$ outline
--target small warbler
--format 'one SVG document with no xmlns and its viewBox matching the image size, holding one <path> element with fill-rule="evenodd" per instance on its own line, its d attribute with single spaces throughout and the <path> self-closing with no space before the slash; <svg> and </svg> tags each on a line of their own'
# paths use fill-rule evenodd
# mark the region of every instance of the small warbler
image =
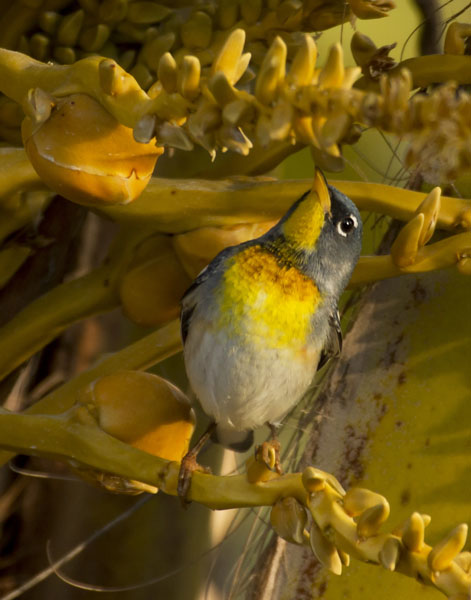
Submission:
<svg viewBox="0 0 471 600">
<path fill-rule="evenodd" d="M 243 452 L 253 441 L 253 430 L 265 424 L 270 425 L 275 440 L 275 426 L 289 412 L 305 393 L 318 369 L 330 358 L 339 354 L 342 340 L 337 303 L 340 295 L 347 284 L 360 254 L 362 229 L 360 214 L 350 199 L 327 183 L 320 170 L 316 169 L 313 188 L 297 200 L 281 220 L 261 237 L 223 250 L 200 274 L 182 299 L 181 325 L 186 369 L 190 383 L 204 411 L 212 420 L 210 427 L 182 462 L 179 481 L 179 495 L 185 499 L 189 487 L 191 471 L 198 467 L 196 455 L 211 434 L 223 445 Z"/>
</svg>

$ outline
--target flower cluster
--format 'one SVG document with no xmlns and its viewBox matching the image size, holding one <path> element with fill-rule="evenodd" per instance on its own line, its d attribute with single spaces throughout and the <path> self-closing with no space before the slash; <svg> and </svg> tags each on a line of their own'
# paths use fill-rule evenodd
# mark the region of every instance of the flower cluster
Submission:
<svg viewBox="0 0 471 600">
<path fill-rule="evenodd" d="M 433 547 L 424 542 L 424 531 L 431 521 L 431 516 L 415 512 L 398 528 L 392 533 L 381 533 L 380 529 L 389 516 L 389 504 L 383 496 L 363 488 L 352 488 L 345 492 L 336 479 L 330 475 L 312 467 L 307 467 L 303 473 L 302 480 L 308 496 L 304 504 L 296 498 L 287 496 L 277 501 L 271 511 L 271 523 L 278 535 L 292 543 L 309 545 L 320 563 L 336 575 L 341 574 L 343 566 L 349 566 L 350 555 L 358 559 L 382 565 L 387 570 L 401 572 L 436 587 L 449 597 L 458 600 L 468 597 L 471 581 L 471 553 L 463 550 L 469 529 L 466 524 L 460 524 Z"/>
</svg>

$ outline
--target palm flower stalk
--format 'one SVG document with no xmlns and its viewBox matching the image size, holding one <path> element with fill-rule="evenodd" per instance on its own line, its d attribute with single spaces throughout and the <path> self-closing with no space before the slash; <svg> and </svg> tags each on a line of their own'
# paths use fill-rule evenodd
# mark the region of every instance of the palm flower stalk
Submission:
<svg viewBox="0 0 471 600">
<path fill-rule="evenodd" d="M 258 0 L 178 2 L 26 0 L 5 7 L 0 30 L 0 134 L 2 141 L 0 183 L 0 290 L 8 290 L 41 245 L 51 243 L 34 232 L 54 194 L 83 205 L 120 226 L 105 260 L 85 273 L 56 286 L 31 302 L 0 328 L 0 374 L 3 379 L 75 323 L 119 307 L 133 324 L 156 329 L 58 386 L 20 414 L 0 409 L 0 459 L 3 463 L 18 452 L 65 461 L 79 477 L 116 493 L 175 493 L 180 459 L 187 452 L 195 422 L 186 395 L 167 380 L 144 372 L 181 351 L 178 319 L 179 299 L 194 277 L 221 249 L 256 237 L 268 230 L 311 183 L 306 180 L 279 181 L 262 174 L 299 149 L 309 147 L 316 164 L 332 172 L 344 169 L 346 150 L 372 128 L 406 142 L 402 166 L 419 181 L 415 192 L 384 184 L 329 180 L 364 210 L 400 221 L 381 255 L 362 256 L 349 284 L 352 291 L 373 283 L 372 294 L 401 274 L 398 291 L 419 274 L 412 305 L 422 302 L 420 282 L 437 275 L 462 290 L 461 275 L 471 274 L 471 199 L 453 197 L 451 185 L 470 169 L 470 25 L 453 21 L 447 29 L 443 54 L 394 60 L 394 44 L 379 46 L 356 30 L 350 43 L 356 66 L 346 66 L 340 43 L 325 49 L 317 33 L 335 26 L 386 16 L 395 4 L 389 0 Z M 455 600 L 469 597 L 471 557 L 465 549 L 467 526 L 461 523 L 430 545 L 424 539 L 430 516 L 414 511 L 388 534 L 386 524 L 393 501 L 360 484 L 361 470 L 334 475 L 309 465 L 318 461 L 305 453 L 300 471 L 278 476 L 256 453 L 236 475 L 223 477 L 195 472 L 190 499 L 213 509 L 267 506 L 280 546 L 307 549 L 327 571 L 339 576 L 354 558 L 419 580 Z M 385 412 L 395 408 L 376 391 L 368 408 L 357 396 L 350 417 L 342 412 L 341 363 L 325 375 L 315 397 L 320 406 L 334 381 L 341 397 L 336 406 L 341 438 L 355 439 L 359 456 L 379 428 Z M 388 352 L 388 377 L 406 390 L 406 369 L 396 374 L 398 337 Z M 347 339 L 344 355 L 355 367 L 342 380 L 355 376 L 360 344 L 353 331 L 353 352 Z M 181 166 L 178 179 L 160 177 L 173 159 Z M 449 355 L 462 342 L 458 339 L 445 352 L 439 342 L 429 351 Z M 384 366 L 376 361 L 369 377 L 376 382 Z M 331 446 L 320 444 L 319 457 L 323 450 L 334 456 Z M 377 424 L 364 420 L 377 412 Z M 372 307 L 362 306 L 364 320 Z M 403 323 L 396 314 L 393 329 Z M 326 466 L 337 474 L 337 464 Z"/>
</svg>

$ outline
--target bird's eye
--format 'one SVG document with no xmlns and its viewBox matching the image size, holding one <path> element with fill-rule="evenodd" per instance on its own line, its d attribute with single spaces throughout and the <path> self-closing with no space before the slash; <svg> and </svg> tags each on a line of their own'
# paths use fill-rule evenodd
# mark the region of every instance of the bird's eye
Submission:
<svg viewBox="0 0 471 600">
<path fill-rule="evenodd" d="M 354 215 L 349 215 L 337 223 L 337 230 L 339 234 L 345 237 L 354 229 L 358 226 L 358 221 Z"/>
</svg>

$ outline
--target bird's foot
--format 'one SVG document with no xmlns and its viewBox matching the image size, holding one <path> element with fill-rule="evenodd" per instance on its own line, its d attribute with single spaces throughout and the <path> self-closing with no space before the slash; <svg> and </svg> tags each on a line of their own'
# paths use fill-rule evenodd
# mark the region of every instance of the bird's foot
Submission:
<svg viewBox="0 0 471 600">
<path fill-rule="evenodd" d="M 190 502 L 186 499 L 190 488 L 193 472 L 198 471 L 210 474 L 211 470 L 208 468 L 201 466 L 196 460 L 198 455 L 209 439 L 216 426 L 216 422 L 211 422 L 206 430 L 201 436 L 195 445 L 183 458 L 181 462 L 180 470 L 178 479 L 177 492 L 183 507 L 186 508 Z"/>
<path fill-rule="evenodd" d="M 271 471 L 275 471 L 282 476 L 283 472 L 280 459 L 280 450 L 281 446 L 279 441 L 276 439 L 271 439 L 273 440 L 263 442 L 263 443 L 255 448 L 255 456 L 256 460 L 262 461 Z"/>
<path fill-rule="evenodd" d="M 193 474 L 196 471 L 202 472 L 207 474 L 211 474 L 211 469 L 203 466 L 198 463 L 195 455 L 191 450 L 182 459 L 179 473 L 177 491 L 179 497 L 183 507 L 186 508 L 192 502 L 187 499 L 190 488 Z"/>
</svg>

